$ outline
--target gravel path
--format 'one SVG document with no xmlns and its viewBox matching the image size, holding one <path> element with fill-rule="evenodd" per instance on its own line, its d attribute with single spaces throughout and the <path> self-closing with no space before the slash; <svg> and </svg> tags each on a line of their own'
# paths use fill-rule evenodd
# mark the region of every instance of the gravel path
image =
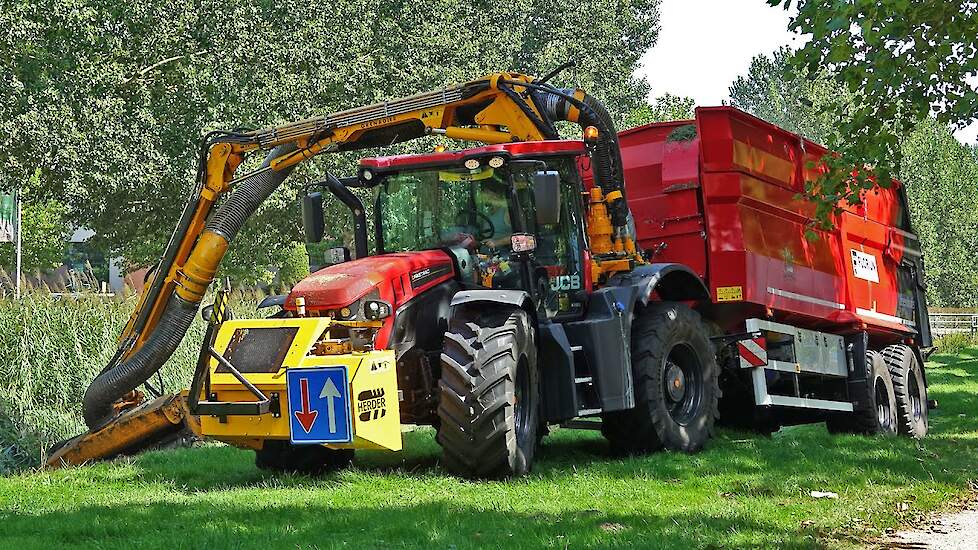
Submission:
<svg viewBox="0 0 978 550">
<path fill-rule="evenodd" d="M 956 550 L 978 550 L 978 502 L 972 502 L 969 506 L 960 511 L 943 515 L 937 517 L 926 526 L 918 529 L 898 532 L 890 536 L 884 544 L 884 548 L 903 549 Z"/>
</svg>

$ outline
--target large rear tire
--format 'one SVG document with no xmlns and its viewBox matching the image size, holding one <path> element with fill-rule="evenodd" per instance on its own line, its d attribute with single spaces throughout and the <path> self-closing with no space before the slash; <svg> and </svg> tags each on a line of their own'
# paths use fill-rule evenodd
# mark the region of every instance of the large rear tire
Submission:
<svg viewBox="0 0 978 550">
<path fill-rule="evenodd" d="M 852 413 L 835 413 L 827 419 L 826 423 L 829 433 L 847 433 L 869 435 L 895 435 L 897 431 L 897 408 L 892 380 L 881 353 L 874 351 L 868 351 L 866 361 L 866 377 L 868 381 L 861 395 L 849 395 L 857 407 Z"/>
<path fill-rule="evenodd" d="M 885 347 L 882 354 L 891 376 L 895 395 L 898 424 L 898 430 L 900 434 L 919 439 L 926 436 L 929 428 L 927 391 L 922 368 L 913 350 L 907 345 L 898 344 Z"/>
<path fill-rule="evenodd" d="M 441 369 L 437 440 L 443 449 L 442 463 L 451 473 L 470 478 L 519 476 L 529 472 L 533 462 L 539 426 L 539 389 L 533 326 L 527 313 L 521 309 L 497 308 L 487 312 L 463 311 L 460 316 L 451 320 L 444 338 Z"/>
<path fill-rule="evenodd" d="M 713 347 L 706 335 L 707 331 L 698 314 L 684 304 L 666 302 L 650 304 L 638 313 L 633 323 L 631 348 L 636 403 L 633 409 L 603 414 L 602 431 L 616 453 L 642 453 L 665 449 L 692 453 L 701 450 L 712 435 L 718 413 L 719 385 L 719 371 Z"/>
<path fill-rule="evenodd" d="M 275 440 L 265 440 L 262 449 L 256 450 L 255 463 L 259 469 L 285 473 L 298 473 L 312 475 L 320 475 L 348 467 L 352 461 L 354 454 L 353 449 L 330 449 L 320 445 L 293 445 L 289 441 Z"/>
</svg>

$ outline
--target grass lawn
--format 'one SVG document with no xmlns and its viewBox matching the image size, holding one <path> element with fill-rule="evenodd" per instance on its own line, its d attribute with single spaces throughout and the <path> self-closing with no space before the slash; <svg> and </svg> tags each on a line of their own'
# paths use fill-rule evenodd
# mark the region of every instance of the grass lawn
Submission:
<svg viewBox="0 0 978 550">
<path fill-rule="evenodd" d="M 723 430 L 705 452 L 692 456 L 670 453 L 623 459 L 609 456 L 599 433 L 559 430 L 544 441 L 534 473 L 525 479 L 501 482 L 467 482 L 444 475 L 437 467 L 439 450 L 429 430 L 407 434 L 406 453 L 362 452 L 351 469 L 320 479 L 292 476 L 276 477 L 254 469 L 251 453 L 217 445 L 148 454 L 136 458 L 62 471 L 25 473 L 0 479 L 0 548 L 29 549 L 78 545 L 107 548 L 140 547 L 246 547 L 455 548 L 730 547 L 767 546 L 796 547 L 861 545 L 879 534 L 966 496 L 978 483 L 978 348 L 956 357 L 936 356 L 930 366 L 931 395 L 942 407 L 931 414 L 931 436 L 924 441 L 829 436 L 821 424 L 784 430 L 771 439 Z M 838 500 L 811 498 L 810 490 L 838 492 Z"/>
</svg>

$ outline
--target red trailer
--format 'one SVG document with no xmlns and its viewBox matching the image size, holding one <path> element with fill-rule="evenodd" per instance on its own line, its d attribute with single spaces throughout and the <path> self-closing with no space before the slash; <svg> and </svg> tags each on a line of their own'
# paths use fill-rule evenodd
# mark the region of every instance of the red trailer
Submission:
<svg viewBox="0 0 978 550">
<path fill-rule="evenodd" d="M 920 418 L 928 408 L 917 383 L 924 383 L 920 349 L 932 345 L 922 281 L 923 266 L 919 240 L 912 232 L 903 185 L 896 180 L 889 188 L 863 193 L 863 205 L 840 204 L 843 211 L 832 219 L 832 230 L 816 230 L 814 239 L 805 236 L 813 227 L 814 204 L 804 199 L 804 182 L 817 178 L 818 160 L 827 153 L 826 148 L 732 107 L 697 108 L 695 120 L 650 124 L 619 133 L 628 199 L 634 219 L 638 244 L 654 261 L 687 265 L 704 280 L 711 292 L 711 305 L 701 304 L 702 313 L 725 334 L 752 333 L 757 336 L 737 347 L 745 367 L 750 366 L 754 400 L 764 421 L 752 420 L 751 424 L 773 427 L 783 422 L 819 419 L 820 415 L 804 414 L 800 410 L 849 411 L 862 405 L 843 395 L 867 393 L 832 380 L 851 380 L 851 355 L 869 352 L 871 362 L 881 358 L 891 370 L 899 407 L 901 396 Z M 739 408 L 748 396 L 725 388 Z M 829 359 L 817 344 L 833 344 Z M 805 350 L 802 341 L 817 345 Z M 905 429 L 923 430 L 921 424 Z"/>
</svg>

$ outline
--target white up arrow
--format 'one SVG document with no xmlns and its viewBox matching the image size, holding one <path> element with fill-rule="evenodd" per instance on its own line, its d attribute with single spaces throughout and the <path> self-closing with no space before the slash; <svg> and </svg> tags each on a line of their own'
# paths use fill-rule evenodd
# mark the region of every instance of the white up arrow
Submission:
<svg viewBox="0 0 978 550">
<path fill-rule="evenodd" d="M 329 433 L 336 433 L 336 422 L 334 404 L 334 399 L 341 397 L 341 394 L 333 382 L 331 378 L 327 378 L 319 397 L 327 399 L 327 410 Z"/>
</svg>

